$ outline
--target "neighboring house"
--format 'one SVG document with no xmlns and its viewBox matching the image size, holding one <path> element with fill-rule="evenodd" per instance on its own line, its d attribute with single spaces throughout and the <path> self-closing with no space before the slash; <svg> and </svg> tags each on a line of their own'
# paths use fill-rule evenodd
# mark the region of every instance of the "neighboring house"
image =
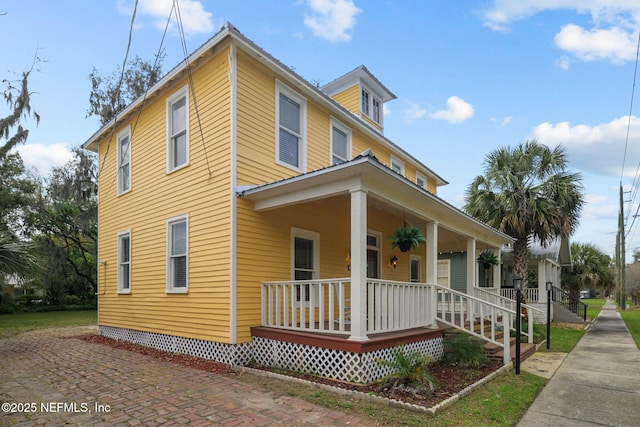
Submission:
<svg viewBox="0 0 640 427">
<path fill-rule="evenodd" d="M 143 99 L 138 99 L 85 142 L 84 147 L 99 154 L 99 327 L 102 334 L 167 350 L 184 352 L 241 366 L 252 361 L 320 373 L 342 379 L 371 380 L 383 375 L 374 360 L 402 341 L 438 358 L 442 353 L 442 330 L 436 327 L 436 315 L 429 305 L 436 299 L 435 282 L 449 286 L 454 275 L 450 259 L 439 259 L 439 253 L 474 253 L 464 265 L 467 291 L 477 285 L 476 250 L 495 251 L 513 239 L 474 219 L 437 197 L 437 188 L 447 182 L 384 135 L 383 104 L 396 97 L 363 66 L 318 89 L 242 35 L 228 23 L 217 34 L 155 84 Z M 406 254 L 392 248 L 387 236 L 404 223 L 423 229 L 427 243 Z"/>
</svg>

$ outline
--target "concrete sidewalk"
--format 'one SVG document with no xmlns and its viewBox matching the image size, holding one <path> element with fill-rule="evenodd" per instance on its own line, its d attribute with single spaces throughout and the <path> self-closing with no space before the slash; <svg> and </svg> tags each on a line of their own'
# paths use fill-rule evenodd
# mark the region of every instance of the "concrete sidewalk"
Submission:
<svg viewBox="0 0 640 427">
<path fill-rule="evenodd" d="M 640 426 L 640 351 L 635 344 L 613 301 L 608 300 L 591 329 L 586 333 L 564 361 L 526 413 L 518 425 L 522 427 L 567 426 Z"/>
</svg>

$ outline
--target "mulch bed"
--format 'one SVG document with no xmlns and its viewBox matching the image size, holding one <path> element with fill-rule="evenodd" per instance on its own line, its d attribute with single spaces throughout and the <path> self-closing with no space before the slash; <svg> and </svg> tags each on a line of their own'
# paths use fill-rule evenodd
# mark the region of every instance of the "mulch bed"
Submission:
<svg viewBox="0 0 640 427">
<path fill-rule="evenodd" d="M 407 403 L 424 407 L 431 407 L 457 394 L 469 386 L 498 370 L 503 365 L 498 362 L 493 362 L 479 369 L 473 369 L 436 363 L 429 366 L 429 372 L 435 380 L 436 389 L 434 393 L 427 396 L 398 389 L 392 390 L 389 382 L 374 383 L 363 385 L 334 380 L 309 374 L 303 374 L 296 372 L 289 372 L 264 366 L 252 366 L 252 368 L 279 373 L 311 382 L 388 398 Z M 218 362 L 184 354 L 172 353 L 98 335 L 84 335 L 69 337 L 83 340 L 93 343 L 105 345 L 115 348 L 134 352 L 162 360 L 209 372 L 221 374 L 233 374 L 238 373 L 231 366 Z"/>
</svg>

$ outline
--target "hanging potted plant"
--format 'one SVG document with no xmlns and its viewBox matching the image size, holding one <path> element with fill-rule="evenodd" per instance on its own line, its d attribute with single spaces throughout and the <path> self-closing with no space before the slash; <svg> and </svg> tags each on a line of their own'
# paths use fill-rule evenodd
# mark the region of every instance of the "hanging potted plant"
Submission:
<svg viewBox="0 0 640 427">
<path fill-rule="evenodd" d="M 401 252 L 407 252 L 412 249 L 416 249 L 420 244 L 425 242 L 426 240 L 422 232 L 419 228 L 406 225 L 406 222 L 403 226 L 399 227 L 390 235 L 388 237 L 392 242 L 391 249 L 398 247 Z"/>
<path fill-rule="evenodd" d="M 489 269 L 490 267 L 498 265 L 498 259 L 496 255 L 491 250 L 487 250 L 485 251 L 484 251 L 478 256 L 477 261 L 479 263 L 485 268 L 483 269 Z"/>
</svg>

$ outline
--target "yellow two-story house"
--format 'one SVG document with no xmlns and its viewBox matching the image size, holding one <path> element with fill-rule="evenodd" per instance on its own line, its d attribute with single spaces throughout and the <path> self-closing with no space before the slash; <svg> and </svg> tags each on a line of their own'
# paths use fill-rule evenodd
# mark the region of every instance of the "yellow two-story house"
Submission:
<svg viewBox="0 0 640 427">
<path fill-rule="evenodd" d="M 229 23 L 219 32 L 84 143 L 84 148 L 99 153 L 99 326 L 101 334 L 166 350 L 183 352 L 242 366 L 250 361 L 315 372 L 343 379 L 372 380 L 384 374 L 375 360 L 401 341 L 439 358 L 442 352 L 442 333 L 436 300 L 442 305 L 452 272 L 448 259 L 439 259 L 439 253 L 466 253 L 465 275 L 468 294 L 477 286 L 476 251 L 490 250 L 499 255 L 500 246 L 513 240 L 462 212 L 438 197 L 436 189 L 447 181 L 384 136 L 383 104 L 396 98 L 364 65 L 318 89 L 248 39 Z M 427 241 L 408 253 L 392 247 L 387 236 L 404 224 L 421 229 Z"/>
</svg>

